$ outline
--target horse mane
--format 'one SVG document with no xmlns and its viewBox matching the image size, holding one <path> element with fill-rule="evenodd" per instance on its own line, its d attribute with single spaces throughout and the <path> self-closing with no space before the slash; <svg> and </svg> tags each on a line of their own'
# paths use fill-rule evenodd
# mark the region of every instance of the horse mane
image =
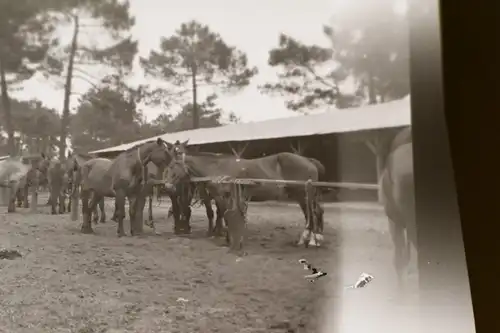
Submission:
<svg viewBox="0 0 500 333">
<path fill-rule="evenodd" d="M 86 158 L 90 158 L 94 157 L 90 154 L 86 152 L 73 152 L 72 156 L 75 155 L 73 156 L 78 156 Z"/>
<path fill-rule="evenodd" d="M 234 157 L 233 155 L 221 153 L 205 152 L 188 152 L 185 154 L 189 156 L 206 157 L 222 158 L 227 157 Z"/>
<path fill-rule="evenodd" d="M 156 139 L 150 139 L 152 140 L 148 140 L 148 141 L 136 144 L 133 146 L 123 151 L 122 153 L 126 153 L 131 152 L 144 145 L 147 144 L 151 143 L 156 142 Z"/>
</svg>

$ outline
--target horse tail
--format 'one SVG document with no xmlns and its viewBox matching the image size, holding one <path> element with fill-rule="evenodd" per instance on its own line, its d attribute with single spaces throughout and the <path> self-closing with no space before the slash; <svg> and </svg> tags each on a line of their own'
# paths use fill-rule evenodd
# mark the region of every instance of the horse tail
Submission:
<svg viewBox="0 0 500 333">
<path fill-rule="evenodd" d="M 319 181 L 323 181 L 326 175 L 326 169 L 324 165 L 318 160 L 314 158 L 308 158 L 310 162 L 314 164 L 318 172 L 318 179 Z"/>
</svg>

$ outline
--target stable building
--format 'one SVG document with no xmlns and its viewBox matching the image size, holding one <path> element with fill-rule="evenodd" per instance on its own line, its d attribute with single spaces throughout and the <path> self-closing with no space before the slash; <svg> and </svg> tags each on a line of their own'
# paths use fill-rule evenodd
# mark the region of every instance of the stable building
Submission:
<svg viewBox="0 0 500 333">
<path fill-rule="evenodd" d="M 285 151 L 294 152 L 317 159 L 324 164 L 327 172 L 324 181 L 347 183 L 377 184 L 379 171 L 384 162 L 385 154 L 380 148 L 382 142 L 390 138 L 401 129 L 411 125 L 410 95 L 403 99 L 380 104 L 370 105 L 357 108 L 328 111 L 323 113 L 291 117 L 258 122 L 235 124 L 212 128 L 204 128 L 173 133 L 168 133 L 158 136 L 91 152 L 90 153 L 100 157 L 113 158 L 123 151 L 137 144 L 161 137 L 164 141 L 171 142 L 189 140 L 189 147 L 201 151 L 236 154 L 244 158 L 254 158 Z M 377 193 L 373 190 L 342 190 L 336 191 L 335 199 L 345 201 L 377 201 Z"/>
</svg>

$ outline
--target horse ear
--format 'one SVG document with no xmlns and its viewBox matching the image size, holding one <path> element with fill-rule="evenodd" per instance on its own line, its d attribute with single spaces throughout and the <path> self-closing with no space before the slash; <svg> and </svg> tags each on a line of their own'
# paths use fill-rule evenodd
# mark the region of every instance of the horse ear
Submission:
<svg viewBox="0 0 500 333">
<path fill-rule="evenodd" d="M 166 142 L 160 137 L 158 138 L 157 139 L 157 144 L 160 145 L 164 145 Z"/>
<path fill-rule="evenodd" d="M 189 139 L 185 140 L 182 144 L 183 146 L 187 146 L 189 142 Z"/>
<path fill-rule="evenodd" d="M 44 160 L 46 157 L 45 153 L 42 152 L 41 155 L 41 156 Z"/>
</svg>

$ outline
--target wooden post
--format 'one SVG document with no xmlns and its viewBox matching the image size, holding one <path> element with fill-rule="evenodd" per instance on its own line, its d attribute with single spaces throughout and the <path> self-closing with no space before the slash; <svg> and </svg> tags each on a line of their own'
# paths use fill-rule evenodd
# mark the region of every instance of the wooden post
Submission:
<svg viewBox="0 0 500 333">
<path fill-rule="evenodd" d="M 294 144 L 290 144 L 291 149 L 293 153 L 299 155 L 303 156 L 307 145 L 302 143 L 302 142 L 300 139 L 296 141 L 297 143 L 296 147 Z"/>
<path fill-rule="evenodd" d="M 235 252 L 239 252 L 243 250 L 243 243 L 244 243 L 246 223 L 244 213 L 246 210 L 243 205 L 244 205 L 242 196 L 242 192 L 241 185 L 236 183 L 231 183 L 231 197 L 229 205 L 230 209 L 225 212 L 224 217 L 228 225 L 228 232 L 230 244 L 230 251 Z"/>
<path fill-rule="evenodd" d="M 229 142 L 229 145 L 233 153 L 236 157 L 237 158 L 243 158 L 243 155 L 249 144 L 249 142 L 247 142 L 242 146 L 239 142 L 236 146 L 236 150 Z"/>
<path fill-rule="evenodd" d="M 380 183 L 380 179 L 382 174 L 387 156 L 386 148 L 386 144 L 383 139 L 382 133 L 377 133 L 375 138 L 365 140 L 365 143 L 375 156 L 376 164 L 377 180 L 377 184 Z M 378 194 L 378 202 L 382 202 L 381 201 L 380 191 Z"/>
</svg>

